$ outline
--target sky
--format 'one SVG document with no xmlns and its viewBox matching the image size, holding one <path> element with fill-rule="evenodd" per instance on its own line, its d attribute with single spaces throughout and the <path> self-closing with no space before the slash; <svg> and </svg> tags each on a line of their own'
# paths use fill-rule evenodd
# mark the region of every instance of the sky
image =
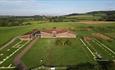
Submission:
<svg viewBox="0 0 115 70">
<path fill-rule="evenodd" d="M 93 11 L 99 11 L 103 10 L 101 11 L 110 10 L 115 10 L 115 0 L 0 0 L 0 15 L 11 15 L 24 16 L 39 15 L 53 15 L 51 16 L 55 15 L 53 16 L 60 15 L 64 15 L 72 13 L 83 13 Z"/>
</svg>

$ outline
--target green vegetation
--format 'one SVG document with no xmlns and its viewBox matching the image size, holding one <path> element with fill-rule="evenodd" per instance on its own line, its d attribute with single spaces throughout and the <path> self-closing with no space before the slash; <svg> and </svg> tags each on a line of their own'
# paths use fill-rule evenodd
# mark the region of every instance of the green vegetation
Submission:
<svg viewBox="0 0 115 70">
<path fill-rule="evenodd" d="M 38 39 L 37 43 L 35 43 L 29 51 L 22 59 L 23 63 L 25 63 L 26 64 L 28 68 L 37 67 L 42 65 L 53 66 L 63 66 L 70 70 L 72 69 L 85 70 L 83 69 L 90 70 L 103 70 L 103 60 L 107 60 L 107 63 L 104 64 L 105 68 L 107 67 L 107 70 L 114 70 L 113 65 L 114 67 L 114 63 L 113 61 L 115 56 L 114 52 L 115 52 L 115 28 L 115 23 L 113 19 L 114 18 L 113 14 L 112 16 L 108 16 L 108 13 L 109 12 L 104 12 L 100 11 L 102 12 L 91 12 L 84 14 L 73 14 L 62 16 L 51 17 L 41 16 L 32 16 L 24 17 L 26 16 L 20 17 L 12 17 L 14 18 L 8 17 L 0 17 L 0 26 L 4 26 L 5 27 L 0 27 L 0 48 L 2 47 L 14 38 L 18 36 L 20 36 L 34 29 L 44 30 L 45 29 L 50 29 L 54 27 L 68 29 L 75 32 L 76 36 L 76 38 L 74 39 Z M 13 48 L 11 47 L 20 42 L 20 40 L 16 39 L 15 41 L 5 48 L 1 50 L 0 51 L 0 61 L 1 61 L 6 57 L 19 48 Z M 9 59 L 6 61 L 1 65 L 0 66 L 7 66 L 11 64 L 14 66 L 13 61 L 16 55 L 22 51 L 23 50 L 19 50 L 18 52 Z M 101 62 L 96 59 L 96 61 L 91 53 L 87 48 L 87 47 L 91 50 L 96 57 L 100 55 L 103 58 L 99 59 L 102 60 Z M 89 22 L 90 24 L 82 22 L 78 22 L 83 20 L 92 21 L 93 19 L 93 22 Z M 96 36 L 95 37 L 96 33 L 102 34 L 102 36 Z M 96 22 L 97 20 L 101 20 L 104 22 Z M 110 18 L 104 18 L 102 17 L 107 16 Z M 26 42 L 22 43 L 21 42 L 20 46 L 24 44 Z M 112 21 L 110 23 L 109 21 L 112 17 Z M 25 46 L 21 49 L 23 49 L 28 46 Z M 93 24 L 94 20 L 96 24 Z M 84 39 L 88 37 L 90 39 Z M 110 38 L 108 39 L 103 39 L 105 38 Z M 4 25 L 1 23 L 5 23 Z M 110 50 L 106 49 L 109 48 Z M 103 35 L 104 37 L 104 38 L 102 37 Z M 83 41 L 83 42 L 81 41 L 82 39 Z M 10 49 L 10 51 L 7 50 Z M 102 20 L 107 20 L 105 21 Z M 12 27 L 7 27 L 10 26 Z M 3 56 L 1 55 L 4 54 Z M 40 61 L 43 60 L 42 62 Z"/>
<path fill-rule="evenodd" d="M 20 26 L 25 25 L 29 25 L 33 24 L 29 22 L 31 21 L 35 21 L 44 22 L 72 22 L 87 21 L 115 21 L 115 11 L 114 10 L 112 11 L 98 11 L 90 12 L 82 14 L 79 14 L 75 13 L 67 15 L 59 16 L 38 16 L 40 15 L 32 16 L 0 16 L 0 26 L 5 26 L 3 27 L 8 26 Z M 27 22 L 29 23 L 26 23 Z"/>
<path fill-rule="evenodd" d="M 58 40 L 56 39 L 39 39 L 38 41 L 33 47 L 23 58 L 24 63 L 27 64 L 27 65 L 29 68 L 41 65 L 41 64 L 48 65 L 53 66 L 57 65 L 58 66 L 75 65 L 80 63 L 93 62 L 94 62 L 94 61 L 89 53 L 86 53 L 86 51 L 84 51 L 84 47 L 83 46 L 79 40 L 80 39 L 60 39 L 63 44 L 64 42 L 69 40 L 70 42 L 71 40 L 71 46 L 66 44 L 67 45 L 57 45 L 55 42 Z M 40 60 L 43 60 L 43 62 L 41 63 Z M 31 59 L 34 58 L 33 60 Z M 84 56 L 81 56 L 82 55 Z"/>
<path fill-rule="evenodd" d="M 25 34 L 23 33 L 27 32 L 33 28 L 28 28 L 32 26 L 18 26 L 20 27 L 15 26 L 17 27 L 0 27 L 0 46 L 2 46 L 8 42 L 13 38 L 20 35 Z"/>
</svg>

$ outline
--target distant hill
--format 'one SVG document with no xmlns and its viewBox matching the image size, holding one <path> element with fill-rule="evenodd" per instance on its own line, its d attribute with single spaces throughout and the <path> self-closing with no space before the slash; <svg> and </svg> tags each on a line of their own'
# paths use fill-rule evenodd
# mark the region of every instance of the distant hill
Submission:
<svg viewBox="0 0 115 70">
<path fill-rule="evenodd" d="M 24 21 L 25 22 L 32 21 L 38 21 L 42 22 L 40 21 L 47 22 L 72 22 L 87 21 L 115 21 L 115 10 L 111 10 L 113 11 L 95 11 L 84 13 L 74 13 L 66 15 L 60 16 L 42 16 L 38 15 L 30 16 L 15 16 L 1 15 L 0 18 L 0 26 L 16 26 L 25 25 Z M 32 23 L 28 23 L 29 25 Z"/>
<path fill-rule="evenodd" d="M 95 11 L 84 13 L 79 14 L 81 13 L 74 13 L 66 15 L 63 16 L 70 19 L 74 19 L 74 21 L 77 20 L 81 21 L 82 20 L 96 21 L 115 21 L 115 10 L 111 10 L 113 11 Z"/>
<path fill-rule="evenodd" d="M 83 13 L 82 14 L 80 13 L 74 13 L 66 15 L 63 16 L 73 16 L 86 15 L 91 15 L 104 14 L 115 14 L 115 10 L 111 10 L 113 11 L 95 11 Z"/>
<path fill-rule="evenodd" d="M 71 13 L 73 14 L 63 15 L 66 16 L 73 16 L 82 15 L 79 13 Z"/>
<path fill-rule="evenodd" d="M 85 13 L 88 14 L 115 14 L 115 10 L 111 11 L 96 11 Z"/>
</svg>

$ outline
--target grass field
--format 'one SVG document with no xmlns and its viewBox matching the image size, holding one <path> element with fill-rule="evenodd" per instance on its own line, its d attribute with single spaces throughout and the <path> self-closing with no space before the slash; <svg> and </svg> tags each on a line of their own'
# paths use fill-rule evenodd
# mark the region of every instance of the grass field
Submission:
<svg viewBox="0 0 115 70">
<path fill-rule="evenodd" d="M 80 41 L 78 40 L 80 39 L 61 39 L 61 41 L 68 40 L 72 41 L 71 42 L 71 45 L 70 46 L 66 45 L 57 45 L 55 44 L 56 40 L 57 39 L 40 39 L 26 55 L 26 56 L 23 57 L 24 64 L 25 62 L 29 68 L 30 66 L 30 68 L 35 66 L 38 65 L 38 66 L 42 64 L 43 63 L 43 64 L 52 66 L 54 65 L 55 67 L 55 65 L 59 66 L 70 65 L 75 65 L 81 63 L 89 62 L 93 62 L 92 56 L 88 53 L 85 52 L 87 52 Z M 43 60 L 43 62 L 41 63 L 40 64 L 40 60 Z M 31 59 L 34 58 L 33 60 Z M 81 56 L 82 55 L 84 56 Z"/>
<path fill-rule="evenodd" d="M 28 43 L 26 41 L 20 41 L 19 39 L 16 39 L 14 42 L 10 44 L 9 46 L 7 46 L 7 47 L 2 49 L 2 50 L 0 50 L 0 54 L 1 56 L 0 56 L 0 65 L 1 67 L 11 67 L 14 66 L 13 61 L 17 53 L 18 54 L 20 50 L 21 51 L 22 48 L 24 48 L 24 46 Z M 1 55 L 2 54 L 2 55 Z"/>
<path fill-rule="evenodd" d="M 75 65 L 83 63 L 85 63 L 89 62 L 93 63 L 97 62 L 94 59 L 94 58 L 90 52 L 87 48 L 88 47 L 92 52 L 95 56 L 95 50 L 104 58 L 102 59 L 113 60 L 115 59 L 113 56 L 115 56 L 111 51 L 107 49 L 108 48 L 111 49 L 114 53 L 115 49 L 115 35 L 114 37 L 115 31 L 114 33 L 115 29 L 114 26 L 115 26 L 114 22 L 109 24 L 109 21 L 108 23 L 98 24 L 86 24 L 78 22 L 50 22 L 40 23 L 36 21 L 32 22 L 30 22 L 34 24 L 28 26 L 10 27 L 0 27 L 0 43 L 1 47 L 15 37 L 19 36 L 27 32 L 32 30 L 33 29 L 37 29 L 41 30 L 45 28 L 46 29 L 50 29 L 53 27 L 61 28 L 70 29 L 76 33 L 77 37 L 76 39 L 60 39 L 60 43 L 62 44 L 58 44 L 56 43 L 57 39 L 38 39 L 37 43 L 32 46 L 32 47 L 29 51 L 22 59 L 22 60 L 29 68 L 38 66 L 43 64 L 46 65 L 66 66 L 67 65 Z M 98 39 L 94 37 L 92 41 L 88 42 L 90 43 L 90 45 L 85 41 L 83 40 L 86 45 L 86 46 L 79 40 L 82 38 L 86 36 L 91 36 L 92 34 L 93 33 L 101 33 L 110 37 L 113 39 L 111 42 L 106 40 L 100 39 Z M 4 49 L 0 50 L 0 54 L 5 54 L 0 56 L 0 61 L 1 61 L 8 56 L 18 49 L 20 48 L 11 48 L 15 45 L 20 42 L 20 40 L 16 40 L 16 41 L 12 43 Z M 10 58 L 2 64 L 0 64 L 0 68 L 1 66 L 8 67 L 11 63 L 13 67 L 13 60 L 17 54 L 21 52 L 21 50 L 28 46 L 25 46 L 21 49 Z M 65 40 L 69 40 L 70 44 L 71 45 L 64 45 L 63 42 L 67 41 Z M 27 42 L 23 42 L 25 43 L 19 44 L 20 46 L 25 44 Z M 107 47 L 106 49 L 102 44 L 103 44 Z M 42 62 L 40 61 L 43 60 Z"/>
</svg>

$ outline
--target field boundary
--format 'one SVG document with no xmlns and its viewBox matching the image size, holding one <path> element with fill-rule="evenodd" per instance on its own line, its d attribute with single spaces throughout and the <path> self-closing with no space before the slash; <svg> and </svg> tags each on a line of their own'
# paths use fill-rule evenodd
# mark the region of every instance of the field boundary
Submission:
<svg viewBox="0 0 115 70">
<path fill-rule="evenodd" d="M 22 46 L 24 46 L 29 43 L 27 42 L 19 48 L 16 50 L 11 54 L 4 59 L 2 59 L 4 60 L 0 62 L 1 65 L 3 63 L 10 58 L 16 53 L 18 52 L 16 51 L 18 51 L 22 48 L 24 47 Z"/>
<path fill-rule="evenodd" d="M 37 43 L 35 42 L 39 39 L 37 38 L 35 39 L 25 48 L 15 57 L 14 61 L 13 61 L 16 66 L 18 66 L 20 63 L 22 67 L 22 70 L 26 70 L 27 69 L 26 65 L 22 62 L 21 63 L 21 58 L 31 49 L 34 44 L 35 43 Z"/>
<path fill-rule="evenodd" d="M 79 40 L 83 43 L 84 47 L 85 45 L 86 47 L 90 53 L 91 53 L 94 58 L 95 61 L 96 59 L 95 58 L 96 56 L 95 55 L 91 50 L 82 39 Z"/>
<path fill-rule="evenodd" d="M 5 48 L 12 43 L 18 38 L 18 37 L 19 36 L 15 37 L 12 39 L 7 43 L 1 47 L 0 46 L 0 51 Z"/>
<path fill-rule="evenodd" d="M 99 43 L 105 48 L 115 55 L 115 52 L 109 48 L 107 46 L 96 39 L 97 42 Z"/>
</svg>

